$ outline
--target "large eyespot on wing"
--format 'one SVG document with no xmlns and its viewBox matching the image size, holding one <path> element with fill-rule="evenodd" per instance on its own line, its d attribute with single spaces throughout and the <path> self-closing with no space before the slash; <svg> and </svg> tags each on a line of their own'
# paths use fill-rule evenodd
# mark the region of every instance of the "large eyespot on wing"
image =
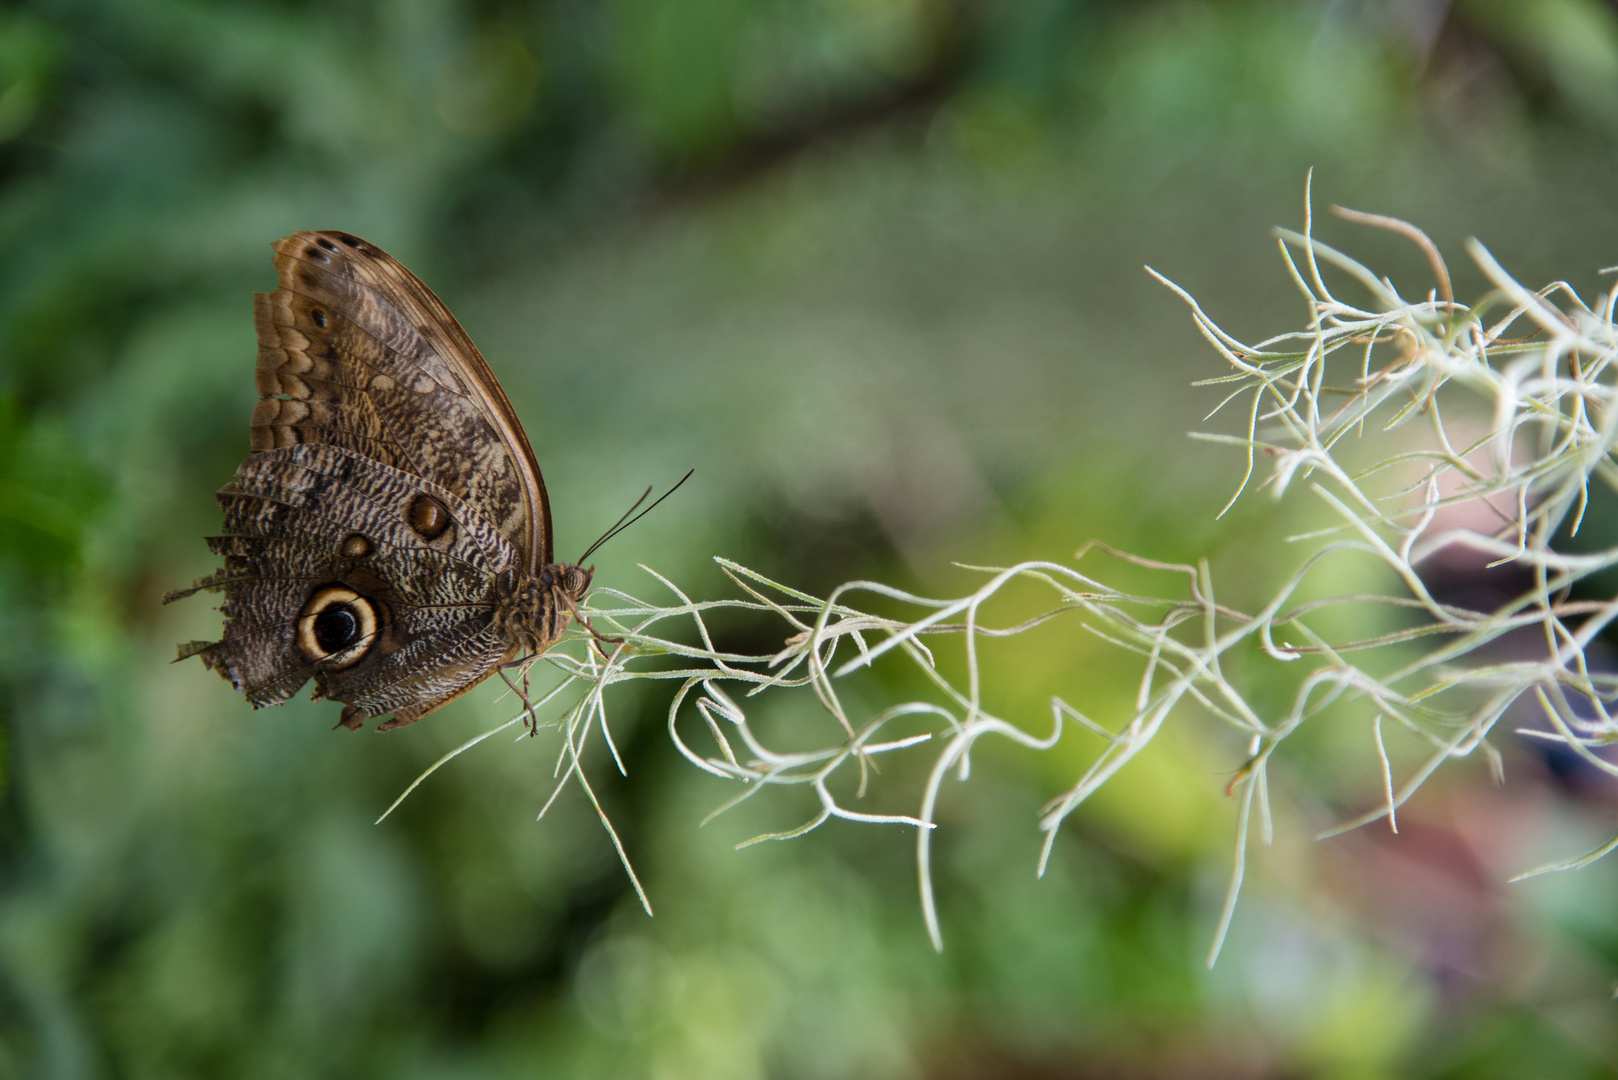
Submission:
<svg viewBox="0 0 1618 1080">
<path fill-rule="evenodd" d="M 551 523 L 543 480 L 521 424 L 483 358 L 452 314 L 415 275 L 374 245 L 344 232 L 299 232 L 274 244 L 280 288 L 257 298 L 256 315 L 260 341 L 259 386 L 262 399 L 254 421 L 254 450 L 306 442 L 328 442 L 357 451 L 441 485 L 474 508 L 526 556 L 530 574 L 552 561 Z"/>
<path fill-rule="evenodd" d="M 298 619 L 296 640 L 303 657 L 327 670 L 340 670 L 357 664 L 378 642 L 382 616 L 376 603 L 341 583 L 319 587 L 304 605 Z"/>
</svg>

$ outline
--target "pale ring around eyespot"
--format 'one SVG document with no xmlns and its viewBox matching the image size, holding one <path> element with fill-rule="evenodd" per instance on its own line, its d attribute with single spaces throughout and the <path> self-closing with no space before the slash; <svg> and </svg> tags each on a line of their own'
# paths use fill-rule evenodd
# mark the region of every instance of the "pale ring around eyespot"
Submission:
<svg viewBox="0 0 1618 1080">
<path fill-rule="evenodd" d="M 304 606 L 297 623 L 297 644 L 302 653 L 328 670 L 345 668 L 358 662 L 373 646 L 377 638 L 378 621 L 375 606 L 367 599 L 345 586 L 331 585 L 319 589 Z M 350 631 L 341 635 L 341 646 L 329 650 L 319 641 L 322 636 L 329 637 L 334 623 L 338 628 Z M 321 615 L 328 616 L 324 622 L 319 622 Z"/>
</svg>

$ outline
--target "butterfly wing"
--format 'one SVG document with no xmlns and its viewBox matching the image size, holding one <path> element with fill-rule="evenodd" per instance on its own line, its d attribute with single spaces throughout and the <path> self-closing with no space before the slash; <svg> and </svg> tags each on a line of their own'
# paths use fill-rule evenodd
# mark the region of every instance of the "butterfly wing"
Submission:
<svg viewBox="0 0 1618 1080">
<path fill-rule="evenodd" d="M 340 231 L 298 232 L 274 244 L 280 288 L 254 297 L 259 349 L 256 376 L 261 397 L 251 423 L 253 451 L 311 442 L 343 446 L 438 484 L 465 501 L 526 555 L 530 574 L 552 561 L 549 507 L 540 471 L 515 413 L 478 350 L 452 314 L 414 274 L 372 244 Z"/>
<path fill-rule="evenodd" d="M 341 232 L 299 232 L 275 244 L 279 289 L 254 296 L 259 348 L 256 376 L 260 397 L 251 423 L 252 453 L 217 497 L 226 517 L 222 535 L 209 540 L 226 567 L 170 599 L 205 588 L 225 591 L 223 639 L 182 646 L 181 656 L 198 655 L 259 707 L 283 701 L 313 677 L 317 696 L 347 702 L 342 723 L 357 728 L 362 717 L 395 713 L 385 728 L 412 722 L 478 683 L 513 649 L 496 616 L 500 589 L 550 559 L 550 521 L 545 489 L 526 438 L 497 382 L 458 322 L 413 274 L 373 245 Z"/>
</svg>

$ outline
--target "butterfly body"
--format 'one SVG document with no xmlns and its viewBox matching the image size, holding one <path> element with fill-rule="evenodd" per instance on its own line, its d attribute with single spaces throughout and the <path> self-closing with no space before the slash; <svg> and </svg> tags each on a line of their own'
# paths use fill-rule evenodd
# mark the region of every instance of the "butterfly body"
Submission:
<svg viewBox="0 0 1618 1080">
<path fill-rule="evenodd" d="M 394 714 L 379 730 L 411 723 L 474 686 L 504 663 L 545 651 L 562 636 L 588 592 L 592 571 L 553 560 L 550 515 L 544 483 L 520 424 L 484 360 L 451 314 L 413 274 L 374 246 L 343 232 L 299 232 L 275 244 L 279 289 L 254 296 L 259 348 L 256 377 L 260 398 L 250 422 L 251 453 L 217 497 L 225 518 L 221 535 L 208 539 L 225 568 L 166 600 L 205 590 L 224 591 L 222 639 L 181 645 L 180 658 L 198 655 L 258 707 L 283 702 L 312 678 L 316 697 L 344 702 L 341 725 L 357 730 L 365 718 Z"/>
</svg>

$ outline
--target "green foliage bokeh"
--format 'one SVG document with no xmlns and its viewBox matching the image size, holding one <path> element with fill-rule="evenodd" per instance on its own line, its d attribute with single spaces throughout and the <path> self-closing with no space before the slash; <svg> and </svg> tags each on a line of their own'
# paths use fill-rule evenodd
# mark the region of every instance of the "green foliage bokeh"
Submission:
<svg viewBox="0 0 1618 1080">
<path fill-rule="evenodd" d="M 1447 247 L 1476 232 L 1521 279 L 1595 281 L 1618 236 L 1610 186 L 1618 119 L 1618 15 L 1600 0 L 1432 5 L 1437 23 L 1375 4 L 883 0 L 251 2 L 36 0 L 0 12 L 0 1077 L 1598 1076 L 1618 1058 L 1603 995 L 1618 963 L 1610 867 L 1510 893 L 1505 948 L 1553 958 L 1567 985 L 1449 970 L 1317 878 L 1299 825 L 1239 918 L 1220 969 L 1201 969 L 1235 812 L 1220 794 L 1241 748 L 1189 730 L 1148 754 L 1067 830 L 1045 879 L 1034 880 L 1034 814 L 1072 762 L 995 754 L 942 805 L 938 876 L 947 951 L 931 952 L 916 911 L 912 836 L 840 822 L 789 844 L 730 850 L 798 809 L 762 805 L 697 828 L 727 792 L 670 750 L 655 692 L 621 709 L 625 780 L 600 756 L 598 785 L 659 912 L 645 919 L 589 809 L 567 795 L 540 825 L 555 741 L 488 744 L 439 773 L 381 827 L 369 824 L 421 768 L 508 709 L 491 688 L 385 738 L 326 731 L 336 710 L 304 701 L 258 715 L 196 664 L 169 666 L 174 644 L 217 628 L 205 600 L 164 609 L 160 596 L 208 570 L 214 491 L 245 452 L 254 344 L 249 293 L 272 287 L 268 243 L 297 228 L 338 227 L 372 239 L 417 271 L 461 318 L 508 390 L 547 473 L 563 555 L 579 550 L 646 485 L 698 469 L 687 491 L 601 553 L 597 581 L 650 592 L 642 561 L 698 593 L 725 587 L 708 558 L 723 553 L 812 591 L 865 575 L 943 591 L 962 580 L 947 563 L 1066 557 L 1089 537 L 1160 558 L 1214 557 L 1256 591 L 1285 552 L 1248 539 L 1274 513 L 1262 504 L 1214 525 L 1240 462 L 1183 439 L 1213 401 L 1188 383 L 1218 369 L 1176 302 L 1138 269 L 1148 261 L 1183 283 L 1240 333 L 1291 329 L 1299 311 L 1264 229 L 1297 216 L 1309 164 L 1332 200 L 1415 219 Z M 1099 704 L 1130 694 L 1127 671 L 1094 670 L 1084 645 L 1053 636 L 1006 653 L 999 669 L 1032 727 L 1046 724 L 1040 674 L 1056 670 Z M 1337 810 L 1367 797 L 1329 744 L 1297 777 L 1299 804 Z M 1373 264 L 1419 275 L 1419 255 L 1372 235 Z M 1590 819 L 1568 809 L 1555 824 L 1575 847 Z"/>
</svg>

